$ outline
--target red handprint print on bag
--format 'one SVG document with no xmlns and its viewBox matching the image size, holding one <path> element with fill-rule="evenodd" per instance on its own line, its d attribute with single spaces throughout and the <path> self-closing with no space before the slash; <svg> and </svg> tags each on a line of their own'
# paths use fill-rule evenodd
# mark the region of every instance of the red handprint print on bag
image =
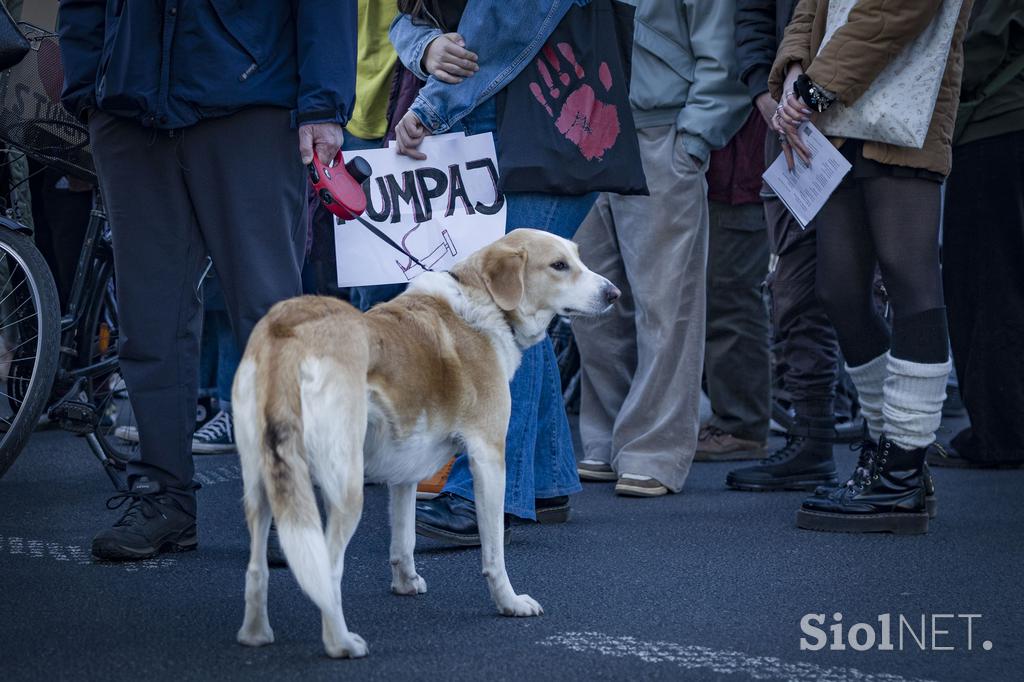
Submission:
<svg viewBox="0 0 1024 682">
<path fill-rule="evenodd" d="M 585 80 L 588 75 L 576 60 L 573 49 L 567 42 L 556 43 L 557 53 L 548 43 L 534 62 L 542 82 L 530 82 L 530 91 L 551 117 L 556 118 L 554 108 L 561 102 L 555 125 L 565 138 L 574 143 L 584 158 L 590 161 L 602 159 L 605 152 L 614 145 L 620 132 L 619 114 L 615 105 L 601 101 L 595 87 Z M 597 75 L 602 93 L 607 93 L 612 87 L 611 72 L 606 62 L 601 62 Z M 569 92 L 570 85 L 576 86 Z"/>
</svg>

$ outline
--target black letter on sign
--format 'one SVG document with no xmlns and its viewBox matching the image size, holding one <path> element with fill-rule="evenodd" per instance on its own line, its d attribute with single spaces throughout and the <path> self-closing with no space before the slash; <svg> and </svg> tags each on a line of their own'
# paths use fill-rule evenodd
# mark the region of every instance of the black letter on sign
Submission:
<svg viewBox="0 0 1024 682">
<path fill-rule="evenodd" d="M 450 183 L 450 190 L 448 203 L 445 216 L 449 217 L 453 215 L 455 211 L 455 202 L 457 198 L 461 200 L 467 215 L 471 215 L 475 214 L 464 185 L 458 164 L 453 164 L 449 166 Z"/>
<path fill-rule="evenodd" d="M 437 168 L 426 167 L 415 170 L 415 174 L 417 183 L 422 198 L 423 206 L 423 220 L 417 220 L 420 222 L 431 219 L 432 215 L 431 199 L 443 196 L 447 190 L 448 184 L 447 176 Z M 426 182 L 427 178 L 433 180 L 434 184 L 433 188 L 429 189 Z"/>
<path fill-rule="evenodd" d="M 382 200 L 382 206 L 379 212 L 373 206 L 370 188 L 370 179 L 366 180 L 362 186 L 367 202 L 366 214 L 372 222 L 384 222 L 390 214 L 391 208 L 391 201 L 389 192 L 384 177 L 375 178 Z"/>
<path fill-rule="evenodd" d="M 419 223 L 423 222 L 423 210 L 416 189 L 414 179 L 414 172 L 410 170 L 402 173 L 403 180 L 401 189 L 399 189 L 396 179 L 393 175 L 386 176 L 392 200 L 393 212 L 391 219 L 391 223 L 397 223 L 401 221 L 401 208 L 398 199 L 402 199 L 405 203 L 412 203 L 415 222 Z"/>
<path fill-rule="evenodd" d="M 498 189 L 498 174 L 493 162 L 488 158 L 468 162 L 466 165 L 467 170 L 473 170 L 479 168 L 487 168 L 490 176 L 496 197 L 495 202 L 490 205 L 484 205 L 480 202 L 476 202 L 475 207 L 477 212 L 487 215 L 493 215 L 499 212 L 504 204 L 504 198 L 502 193 Z"/>
</svg>

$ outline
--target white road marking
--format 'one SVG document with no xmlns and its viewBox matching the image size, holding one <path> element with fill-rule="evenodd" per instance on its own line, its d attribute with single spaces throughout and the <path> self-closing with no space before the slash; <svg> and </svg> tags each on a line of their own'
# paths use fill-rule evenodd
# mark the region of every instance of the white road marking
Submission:
<svg viewBox="0 0 1024 682">
<path fill-rule="evenodd" d="M 0 535 L 0 554 L 18 555 L 34 559 L 46 559 L 83 565 L 93 564 L 90 550 L 85 547 L 57 542 Z M 167 568 L 176 565 L 177 561 L 169 556 L 159 556 L 151 559 L 135 562 L 111 563 L 96 563 L 100 566 L 121 568 L 127 572 L 136 572 L 143 569 Z"/>
<path fill-rule="evenodd" d="M 775 657 L 757 656 L 737 651 L 719 650 L 698 646 L 659 641 L 643 641 L 629 636 L 614 636 L 596 632 L 568 632 L 548 637 L 538 643 L 543 646 L 560 647 L 579 653 L 598 654 L 620 658 L 635 657 L 646 663 L 670 663 L 687 670 L 707 670 L 719 674 L 740 674 L 758 680 L 783 680 L 799 682 L 928 682 L 919 678 L 910 678 L 888 673 L 868 673 L 854 668 L 830 667 L 798 662 L 787 662 Z"/>
</svg>

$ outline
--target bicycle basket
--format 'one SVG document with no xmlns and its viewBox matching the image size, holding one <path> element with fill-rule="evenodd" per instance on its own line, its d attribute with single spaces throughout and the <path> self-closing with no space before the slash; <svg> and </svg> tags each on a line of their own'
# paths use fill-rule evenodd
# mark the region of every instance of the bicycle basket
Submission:
<svg viewBox="0 0 1024 682">
<path fill-rule="evenodd" d="M 64 77 L 57 35 L 23 22 L 20 26 L 31 46 L 31 50 L 20 63 L 0 74 L 0 139 L 41 162 L 87 181 L 95 182 L 95 172 L 90 148 L 87 128 L 66 111 L 60 101 Z"/>
</svg>

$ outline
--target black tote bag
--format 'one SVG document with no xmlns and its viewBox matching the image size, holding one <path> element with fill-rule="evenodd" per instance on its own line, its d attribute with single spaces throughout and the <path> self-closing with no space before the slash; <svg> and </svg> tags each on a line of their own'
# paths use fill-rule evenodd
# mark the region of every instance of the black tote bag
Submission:
<svg viewBox="0 0 1024 682">
<path fill-rule="evenodd" d="M 624 194 L 648 194 L 628 94 L 633 34 L 633 7 L 614 0 L 594 0 L 587 5 L 572 7 L 556 28 L 541 51 L 498 96 L 498 158 L 500 174 L 499 186 L 502 191 L 525 191 L 577 195 L 601 190 Z"/>
</svg>

